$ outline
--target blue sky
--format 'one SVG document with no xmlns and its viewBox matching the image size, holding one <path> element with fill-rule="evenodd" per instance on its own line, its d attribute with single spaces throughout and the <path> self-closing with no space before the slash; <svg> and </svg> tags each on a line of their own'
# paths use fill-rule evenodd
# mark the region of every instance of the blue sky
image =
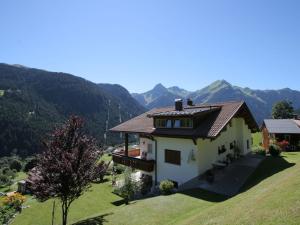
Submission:
<svg viewBox="0 0 300 225">
<path fill-rule="evenodd" d="M 0 5 L 0 62 L 21 64 L 31 67 L 40 68 L 52 71 L 68 72 L 98 83 L 119 83 L 132 92 L 142 92 L 152 88 L 157 82 L 169 86 L 177 85 L 190 90 L 199 89 L 218 79 L 224 79 L 236 85 L 260 89 L 274 89 L 287 87 L 300 90 L 300 0 L 253 0 L 249 1 L 233 0 L 194 0 L 138 0 L 134 1 L 124 0 L 93 0 L 42 0 L 1 0 Z"/>
</svg>

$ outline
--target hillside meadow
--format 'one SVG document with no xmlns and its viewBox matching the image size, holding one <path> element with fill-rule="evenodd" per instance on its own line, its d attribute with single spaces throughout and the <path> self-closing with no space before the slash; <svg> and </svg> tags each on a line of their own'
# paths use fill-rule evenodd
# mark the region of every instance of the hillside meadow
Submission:
<svg viewBox="0 0 300 225">
<path fill-rule="evenodd" d="M 269 224 L 300 224 L 300 152 L 290 152 L 288 153 L 283 153 L 281 157 L 276 158 L 268 156 L 249 179 L 240 194 L 228 199 L 222 196 L 200 190 L 193 190 L 186 192 L 134 201 L 130 205 L 125 206 L 121 198 L 111 192 L 112 188 L 109 179 L 106 183 L 98 184 L 93 184 L 92 188 L 82 196 L 72 205 L 69 217 L 69 223 L 78 225 L 97 224 Z M 30 197 L 29 197 L 25 205 L 29 207 L 16 217 L 12 224 L 17 225 L 47 224 L 51 224 L 51 216 L 53 200 L 46 201 L 41 203 Z M 55 224 L 60 224 L 60 208 L 56 200 L 55 220 Z"/>
</svg>

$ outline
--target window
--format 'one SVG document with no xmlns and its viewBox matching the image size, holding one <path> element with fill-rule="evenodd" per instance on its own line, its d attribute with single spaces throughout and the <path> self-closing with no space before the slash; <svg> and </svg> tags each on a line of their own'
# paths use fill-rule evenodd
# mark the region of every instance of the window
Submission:
<svg viewBox="0 0 300 225">
<path fill-rule="evenodd" d="M 152 152 L 153 147 L 152 143 L 148 143 L 147 147 L 147 151 L 148 153 L 152 153 L 153 151 Z"/>
<path fill-rule="evenodd" d="M 179 151 L 173 150 L 169 150 L 165 149 L 165 162 L 168 163 L 179 165 L 181 164 L 181 152 Z"/>
<path fill-rule="evenodd" d="M 158 128 L 193 128 L 193 120 L 190 118 L 172 119 L 163 119 L 159 118 L 161 119 L 155 119 L 155 127 Z"/>
<path fill-rule="evenodd" d="M 167 127 L 168 128 L 172 128 L 172 120 L 167 120 L 166 128 Z"/>
<path fill-rule="evenodd" d="M 251 148 L 250 147 L 249 140 L 247 140 L 247 149 Z"/>
<path fill-rule="evenodd" d="M 233 149 L 234 147 L 234 142 L 231 142 L 230 145 L 230 149 Z"/>
<path fill-rule="evenodd" d="M 167 120 L 165 119 L 156 119 L 155 122 L 155 126 L 158 128 L 165 128 L 167 123 Z"/>
<path fill-rule="evenodd" d="M 192 119 L 188 118 L 183 118 L 185 119 L 180 119 L 181 123 L 180 127 L 185 128 L 192 128 L 193 127 L 193 123 Z"/>
<path fill-rule="evenodd" d="M 174 124 L 174 128 L 180 128 L 181 126 L 181 120 L 175 120 Z"/>
</svg>

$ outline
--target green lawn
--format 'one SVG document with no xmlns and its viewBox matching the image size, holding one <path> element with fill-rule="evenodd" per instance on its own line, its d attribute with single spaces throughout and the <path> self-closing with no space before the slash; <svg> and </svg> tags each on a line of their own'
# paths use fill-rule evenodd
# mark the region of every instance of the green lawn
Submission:
<svg viewBox="0 0 300 225">
<path fill-rule="evenodd" d="M 129 206 L 115 204 L 111 204 L 122 199 L 111 193 L 111 187 L 109 183 L 99 184 L 93 185 L 93 189 L 89 192 L 85 194 L 77 201 L 73 205 L 70 212 L 70 224 L 77 222 L 76 225 L 117 224 L 225 224 L 300 224 L 300 152 L 294 152 L 292 153 L 283 153 L 283 157 L 276 158 L 269 156 L 264 161 L 250 178 L 239 195 L 228 199 L 221 196 L 197 190 L 165 196 L 160 196 L 132 202 Z M 32 206 L 24 210 L 16 219 L 13 224 L 16 225 L 39 224 L 50 224 L 50 220 L 52 201 L 48 201 L 44 203 L 39 203 L 31 199 L 25 204 Z M 56 224 L 59 224 L 61 218 L 56 218 Z M 59 216 L 59 208 L 55 214 Z"/>
<path fill-rule="evenodd" d="M 260 146 L 260 143 L 262 143 L 262 133 L 261 132 L 257 132 L 257 133 L 252 134 L 253 142 L 253 146 L 255 147 Z"/>
<path fill-rule="evenodd" d="M 91 189 L 82 196 L 72 204 L 69 215 L 69 222 L 74 223 L 85 218 L 97 216 L 100 212 L 109 212 L 115 208 L 118 208 L 112 203 L 118 203 L 118 201 L 122 200 L 120 197 L 112 193 L 111 192 L 112 188 L 109 182 L 101 184 L 93 184 Z M 22 213 L 18 215 L 12 224 L 25 225 L 41 224 L 42 225 L 51 224 L 51 215 L 53 203 L 53 200 L 49 200 L 45 202 L 38 202 L 30 197 L 25 204 L 28 208 L 24 209 Z M 59 201 L 56 201 L 55 220 L 55 224 L 60 224 L 61 220 L 61 211 Z"/>
</svg>

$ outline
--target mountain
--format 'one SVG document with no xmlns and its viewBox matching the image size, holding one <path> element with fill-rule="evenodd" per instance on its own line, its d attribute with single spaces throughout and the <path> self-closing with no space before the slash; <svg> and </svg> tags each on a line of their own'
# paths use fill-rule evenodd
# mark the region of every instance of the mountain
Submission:
<svg viewBox="0 0 300 225">
<path fill-rule="evenodd" d="M 56 125 L 61 123 L 67 119 L 70 115 L 78 115 L 84 118 L 86 131 L 97 139 L 101 144 L 118 143 L 121 141 L 119 135 L 107 132 L 108 129 L 145 111 L 145 108 L 138 103 L 130 94 L 126 89 L 119 85 L 103 84 L 95 84 L 82 78 L 70 74 L 62 73 L 52 72 L 15 65 L 0 64 L 0 155 L 6 155 L 14 152 L 23 155 L 32 154 L 41 150 L 41 141 Z"/>
<path fill-rule="evenodd" d="M 281 100 L 288 100 L 292 102 L 295 109 L 300 109 L 300 92 L 286 88 L 278 90 L 255 90 L 248 88 L 243 88 L 236 86 L 231 85 L 230 83 L 224 80 L 217 80 L 211 84 L 199 90 L 192 92 L 186 91 L 177 87 L 168 88 L 164 88 L 160 95 L 157 90 L 155 99 L 148 98 L 149 101 L 145 105 L 142 100 L 147 96 L 151 96 L 153 89 L 145 93 L 139 94 L 135 94 L 132 96 L 144 106 L 148 108 L 155 108 L 164 106 L 168 106 L 174 104 L 174 98 L 188 98 L 192 99 L 196 103 L 210 103 L 226 101 L 244 100 L 250 108 L 259 124 L 261 124 L 264 118 L 270 118 L 273 104 Z M 183 90 L 185 91 L 180 91 L 174 92 L 173 89 L 178 90 Z"/>
<path fill-rule="evenodd" d="M 191 92 L 184 89 L 180 88 L 176 86 L 171 87 L 167 88 L 169 92 L 173 93 L 173 94 L 183 97 L 187 97 L 190 93 L 191 95 Z"/>
<path fill-rule="evenodd" d="M 149 109 L 154 108 L 168 106 L 170 105 L 170 102 L 174 102 L 174 99 L 179 98 L 183 98 L 190 94 L 191 93 L 187 91 L 176 86 L 168 88 L 165 87 L 161 84 L 157 84 L 153 89 L 147 92 L 141 94 L 135 93 L 131 94 L 140 104 Z"/>
</svg>

